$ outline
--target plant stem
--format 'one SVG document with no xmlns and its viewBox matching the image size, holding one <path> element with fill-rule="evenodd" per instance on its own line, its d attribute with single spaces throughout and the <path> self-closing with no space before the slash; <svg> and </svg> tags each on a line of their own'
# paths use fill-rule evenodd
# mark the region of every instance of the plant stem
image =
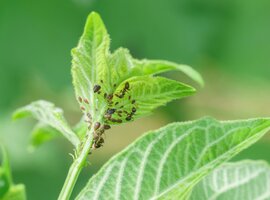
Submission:
<svg viewBox="0 0 270 200">
<path fill-rule="evenodd" d="M 83 143 L 83 147 L 81 151 L 79 151 L 79 154 L 75 159 L 70 168 L 63 187 L 58 198 L 58 200 L 67 200 L 70 198 L 71 194 L 76 182 L 79 175 L 82 169 L 84 168 L 87 157 L 91 149 L 93 140 L 93 125 L 90 130 L 90 131 L 87 132 L 87 136 L 85 142 Z"/>
</svg>

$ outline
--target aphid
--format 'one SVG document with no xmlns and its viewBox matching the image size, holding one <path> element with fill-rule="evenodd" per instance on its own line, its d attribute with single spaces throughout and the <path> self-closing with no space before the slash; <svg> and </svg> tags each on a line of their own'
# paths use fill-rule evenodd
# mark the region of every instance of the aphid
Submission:
<svg viewBox="0 0 270 200">
<path fill-rule="evenodd" d="M 104 133 L 105 132 L 104 128 L 101 128 L 99 131 L 99 133 L 100 135 Z"/>
<path fill-rule="evenodd" d="M 111 101 L 113 97 L 113 94 L 109 94 L 108 96 L 107 94 L 107 100 Z"/>
<path fill-rule="evenodd" d="M 129 85 L 130 87 L 129 82 L 126 82 L 125 85 L 124 89 L 127 90 L 129 90 Z"/>
<path fill-rule="evenodd" d="M 116 102 L 115 105 L 118 105 L 119 103 L 120 102 Z"/>
<path fill-rule="evenodd" d="M 88 113 L 86 114 L 89 119 L 93 119 L 92 118 L 90 113 Z"/>
<path fill-rule="evenodd" d="M 82 106 L 80 107 L 82 111 L 85 111 L 85 107 Z"/>
<path fill-rule="evenodd" d="M 98 92 L 101 88 L 101 86 L 99 85 L 94 85 L 93 89 L 94 93 Z"/>
<path fill-rule="evenodd" d="M 99 138 L 99 136 L 98 135 L 95 131 L 93 136 L 94 140 L 98 140 Z"/>
<path fill-rule="evenodd" d="M 89 104 L 88 98 L 87 100 L 85 97 L 84 102 L 87 104 Z"/>
<path fill-rule="evenodd" d="M 107 96 L 107 93 L 104 93 L 104 97 L 106 100 Z"/>
<path fill-rule="evenodd" d="M 115 87 L 116 87 L 116 84 L 112 85 Z"/>
<path fill-rule="evenodd" d="M 117 119 L 116 122 L 118 123 L 122 123 L 122 120 L 121 119 Z"/>
<path fill-rule="evenodd" d="M 127 119 L 125 120 L 130 121 L 131 120 L 131 116 L 129 116 L 125 118 Z"/>
<path fill-rule="evenodd" d="M 107 119 L 111 119 L 111 114 L 106 114 L 103 116 Z"/>
<path fill-rule="evenodd" d="M 133 104 L 137 101 L 134 100 L 133 99 L 131 103 Z"/>
<path fill-rule="evenodd" d="M 121 117 L 123 116 L 119 113 L 116 114 L 120 117 Z"/>
<path fill-rule="evenodd" d="M 100 91 L 96 92 L 99 94 L 102 92 Z"/>
<path fill-rule="evenodd" d="M 102 83 L 103 83 L 103 80 L 99 81 Z"/>
<path fill-rule="evenodd" d="M 108 114 L 112 114 L 115 113 L 116 109 L 112 108 L 113 109 L 108 109 L 107 112 Z"/>
<path fill-rule="evenodd" d="M 82 97 L 78 97 L 79 102 L 82 103 Z"/>
<path fill-rule="evenodd" d="M 115 112 L 119 113 L 122 113 L 124 111 L 121 110 L 119 110 Z"/>
<path fill-rule="evenodd" d="M 99 129 L 100 125 L 100 122 L 96 122 L 94 125 L 94 130 L 95 130 Z"/>
<path fill-rule="evenodd" d="M 113 122 L 122 123 L 122 120 L 121 119 L 117 119 L 111 118 L 110 120 Z"/>
<path fill-rule="evenodd" d="M 134 106 L 132 109 L 132 113 L 135 113 L 136 112 L 136 108 Z"/>
<path fill-rule="evenodd" d="M 105 125 L 103 126 L 105 130 L 107 130 L 111 128 L 111 126 L 107 124 L 103 124 Z"/>
<path fill-rule="evenodd" d="M 130 101 L 131 97 L 131 96 L 129 96 L 128 98 Z"/>
<path fill-rule="evenodd" d="M 121 94 L 115 94 L 115 96 L 119 98 L 123 98 L 123 95 Z"/>
<path fill-rule="evenodd" d="M 123 105 L 119 108 L 123 108 L 124 106 Z"/>
</svg>

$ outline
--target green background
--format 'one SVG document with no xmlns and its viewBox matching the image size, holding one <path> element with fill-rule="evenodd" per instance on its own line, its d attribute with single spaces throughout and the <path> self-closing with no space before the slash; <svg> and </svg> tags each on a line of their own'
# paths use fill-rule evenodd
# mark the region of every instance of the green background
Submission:
<svg viewBox="0 0 270 200">
<path fill-rule="evenodd" d="M 41 200 L 56 199 L 61 188 L 72 158 L 67 154 L 72 151 L 71 145 L 61 139 L 47 143 L 31 153 L 28 148 L 29 134 L 33 125 L 33 120 L 27 120 L 12 122 L 11 113 L 16 108 L 38 99 L 48 100 L 63 108 L 66 116 L 73 125 L 80 119 L 79 107 L 75 100 L 71 82 L 70 67 L 71 59 L 70 52 L 71 48 L 75 47 L 82 32 L 87 15 L 92 11 L 96 11 L 100 13 L 111 36 L 111 51 L 120 46 L 129 48 L 134 57 L 141 58 L 164 59 L 191 65 L 203 75 L 206 85 L 197 95 L 183 100 L 172 102 L 166 107 L 159 109 L 151 116 L 123 126 L 114 128 L 107 133 L 105 147 L 95 152 L 90 158 L 91 164 L 82 174 L 75 189 L 75 194 L 83 186 L 88 178 L 111 156 L 122 149 L 145 131 L 160 127 L 169 122 L 196 119 L 205 115 L 210 115 L 221 120 L 270 116 L 269 102 L 270 98 L 269 84 L 270 80 L 270 1 L 266 0 L 222 0 L 218 1 L 210 0 L 109 0 L 48 0 L 44 1 L 24 0 L 0 0 L 0 142 L 6 146 L 10 155 L 15 183 L 25 183 L 29 200 Z M 256 144 L 239 155 L 236 159 L 250 158 L 270 160 L 270 134 Z M 187 80 L 182 74 L 168 73 L 167 75 L 179 80 Z"/>
</svg>

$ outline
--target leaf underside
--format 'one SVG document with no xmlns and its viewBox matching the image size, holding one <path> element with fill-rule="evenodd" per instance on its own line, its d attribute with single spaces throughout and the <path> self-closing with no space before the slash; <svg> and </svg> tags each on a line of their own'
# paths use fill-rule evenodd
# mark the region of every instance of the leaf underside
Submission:
<svg viewBox="0 0 270 200">
<path fill-rule="evenodd" d="M 209 175 L 203 179 L 200 183 L 196 185 L 192 192 L 190 199 L 192 200 L 196 200 L 200 199 L 205 200 L 237 200 L 241 199 L 248 200 L 270 200 L 270 166 L 266 162 L 262 161 L 254 161 L 247 160 L 234 163 L 227 163 L 216 169 Z"/>
<path fill-rule="evenodd" d="M 238 121 L 231 121 L 219 122 L 211 118 L 203 118 L 196 121 L 181 123 L 174 123 L 155 131 L 150 132 L 139 139 L 128 147 L 123 151 L 112 158 L 95 176 L 91 178 L 86 186 L 77 197 L 77 200 L 88 199 L 99 200 L 106 199 L 132 199 L 136 200 L 141 199 L 187 199 L 192 189 L 198 182 L 215 168 L 255 142 L 265 134 L 270 128 L 270 119 L 257 119 Z"/>
<path fill-rule="evenodd" d="M 39 122 L 33 131 L 32 140 L 32 145 L 35 146 L 47 140 L 56 136 L 60 133 L 65 137 L 76 147 L 79 145 L 80 141 L 78 137 L 71 128 L 64 117 L 62 109 L 55 107 L 52 103 L 42 100 L 32 102 L 32 103 L 15 111 L 13 118 L 16 119 L 22 118 L 30 116 L 34 118 Z"/>
</svg>

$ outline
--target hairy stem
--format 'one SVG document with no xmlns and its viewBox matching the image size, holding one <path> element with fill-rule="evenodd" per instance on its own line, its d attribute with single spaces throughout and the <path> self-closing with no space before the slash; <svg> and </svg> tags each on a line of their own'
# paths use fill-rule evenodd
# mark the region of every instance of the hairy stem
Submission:
<svg viewBox="0 0 270 200">
<path fill-rule="evenodd" d="M 63 187 L 60 194 L 58 198 L 58 200 L 67 200 L 70 198 L 71 194 L 81 170 L 85 167 L 85 162 L 86 164 L 87 157 L 91 149 L 93 140 L 93 125 L 90 130 L 91 131 L 88 131 L 86 139 L 84 143 L 83 144 L 82 149 L 77 156 L 72 164 L 70 168 Z"/>
</svg>

